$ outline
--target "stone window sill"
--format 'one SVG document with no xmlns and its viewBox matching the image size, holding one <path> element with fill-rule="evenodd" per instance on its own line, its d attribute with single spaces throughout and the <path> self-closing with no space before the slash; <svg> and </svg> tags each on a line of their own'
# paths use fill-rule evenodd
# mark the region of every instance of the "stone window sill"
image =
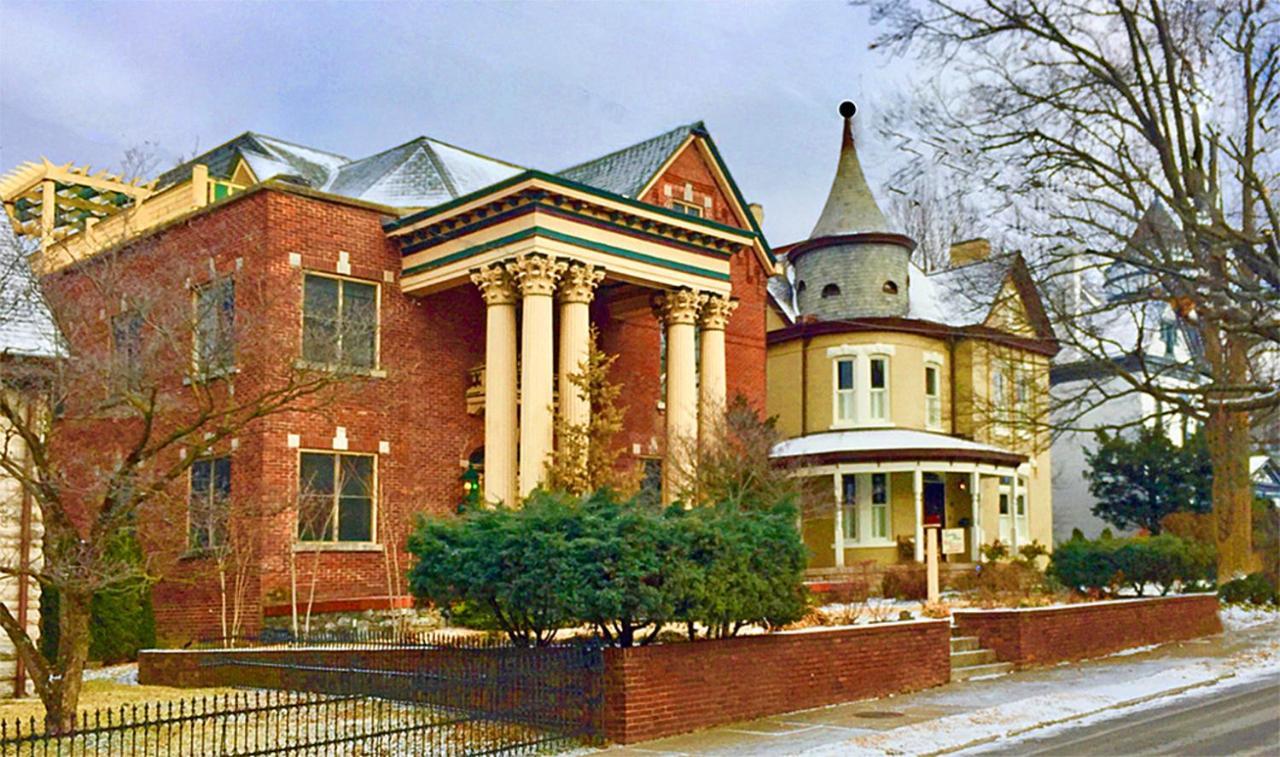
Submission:
<svg viewBox="0 0 1280 757">
<path fill-rule="evenodd" d="M 376 368 L 367 368 L 351 366 L 319 363 L 299 359 L 295 361 L 294 367 L 301 370 L 310 370 L 323 371 L 355 376 L 365 376 L 373 378 L 386 378 L 387 374 L 386 369 Z"/>
<path fill-rule="evenodd" d="M 295 542 L 292 546 L 293 553 L 322 552 L 382 552 L 384 548 L 382 544 L 371 542 Z"/>
</svg>

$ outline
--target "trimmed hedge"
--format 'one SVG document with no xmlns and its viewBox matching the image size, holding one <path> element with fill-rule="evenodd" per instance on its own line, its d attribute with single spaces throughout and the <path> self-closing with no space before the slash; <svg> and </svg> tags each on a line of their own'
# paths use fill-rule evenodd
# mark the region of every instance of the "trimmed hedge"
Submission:
<svg viewBox="0 0 1280 757">
<path fill-rule="evenodd" d="M 422 518 L 409 540 L 409 550 L 419 559 L 409 576 L 411 591 L 472 625 L 500 629 L 518 644 L 549 644 L 558 629 L 587 625 L 605 642 L 624 647 L 653 641 L 665 624 L 684 624 L 691 638 L 699 630 L 711 637 L 732 636 L 748 623 L 775 627 L 801 618 L 807 608 L 803 577 L 807 554 L 795 525 L 795 510 L 787 504 L 765 510 L 730 507 L 656 508 L 601 491 L 580 498 L 538 490 L 518 509 L 497 508 L 472 511 L 454 519 Z"/>
<path fill-rule="evenodd" d="M 1142 597 L 1149 585 L 1155 585 L 1163 596 L 1176 587 L 1186 588 L 1212 581 L 1215 555 L 1213 547 L 1200 542 L 1185 540 L 1171 534 L 1117 539 L 1104 537 L 1096 540 L 1072 539 L 1059 545 L 1052 555 L 1049 573 L 1067 587 L 1086 592 L 1099 593 L 1113 593 L 1123 586 L 1131 588 Z"/>
</svg>

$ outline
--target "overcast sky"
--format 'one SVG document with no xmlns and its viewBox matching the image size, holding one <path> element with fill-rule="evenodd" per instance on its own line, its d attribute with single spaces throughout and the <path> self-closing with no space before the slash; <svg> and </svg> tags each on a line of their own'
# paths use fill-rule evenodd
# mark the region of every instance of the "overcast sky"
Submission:
<svg viewBox="0 0 1280 757">
<path fill-rule="evenodd" d="M 148 141 L 161 146 L 166 168 L 180 155 L 215 146 L 248 129 L 358 158 L 424 134 L 525 166 L 555 171 L 697 119 L 705 121 L 747 199 L 766 206 L 766 235 L 775 246 L 808 236 L 834 173 L 839 141 L 838 101 L 853 97 L 860 105 L 860 119 L 907 85 L 906 63 L 869 52 L 867 13 L 840 2 L 572 3 L 567 2 L 401 3 L 138 2 L 72 3 L 0 1 L 0 171 L 39 157 L 113 168 L 126 147 Z M 864 159 L 874 184 L 887 176 L 886 156 L 868 123 L 860 130 Z"/>
</svg>

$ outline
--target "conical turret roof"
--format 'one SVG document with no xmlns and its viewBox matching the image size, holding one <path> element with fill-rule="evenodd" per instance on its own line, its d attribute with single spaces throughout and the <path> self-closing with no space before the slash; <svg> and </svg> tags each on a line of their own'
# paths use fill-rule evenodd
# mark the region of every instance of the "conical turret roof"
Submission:
<svg viewBox="0 0 1280 757">
<path fill-rule="evenodd" d="M 852 121 L 856 108 L 852 102 L 846 101 L 840 104 L 840 113 L 844 118 L 841 150 L 837 170 L 825 206 L 811 234 L 810 239 L 840 235 L 888 231 L 888 224 L 871 191 L 860 164 L 852 133 Z"/>
</svg>

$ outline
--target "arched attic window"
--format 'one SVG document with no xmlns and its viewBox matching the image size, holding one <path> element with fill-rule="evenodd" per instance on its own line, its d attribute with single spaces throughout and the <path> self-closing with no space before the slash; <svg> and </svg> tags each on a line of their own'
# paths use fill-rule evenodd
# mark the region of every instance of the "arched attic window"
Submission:
<svg viewBox="0 0 1280 757">
<path fill-rule="evenodd" d="M 802 280 L 798 284 L 796 289 L 797 293 L 803 293 L 807 288 L 806 282 Z"/>
<path fill-rule="evenodd" d="M 882 287 L 882 291 L 887 294 L 894 295 L 898 294 L 899 288 L 895 281 L 889 280 L 884 283 Z"/>
<path fill-rule="evenodd" d="M 821 293 L 821 297 L 824 299 L 836 297 L 840 296 L 841 292 L 839 286 L 836 284 L 832 283 L 824 286 Z"/>
</svg>

